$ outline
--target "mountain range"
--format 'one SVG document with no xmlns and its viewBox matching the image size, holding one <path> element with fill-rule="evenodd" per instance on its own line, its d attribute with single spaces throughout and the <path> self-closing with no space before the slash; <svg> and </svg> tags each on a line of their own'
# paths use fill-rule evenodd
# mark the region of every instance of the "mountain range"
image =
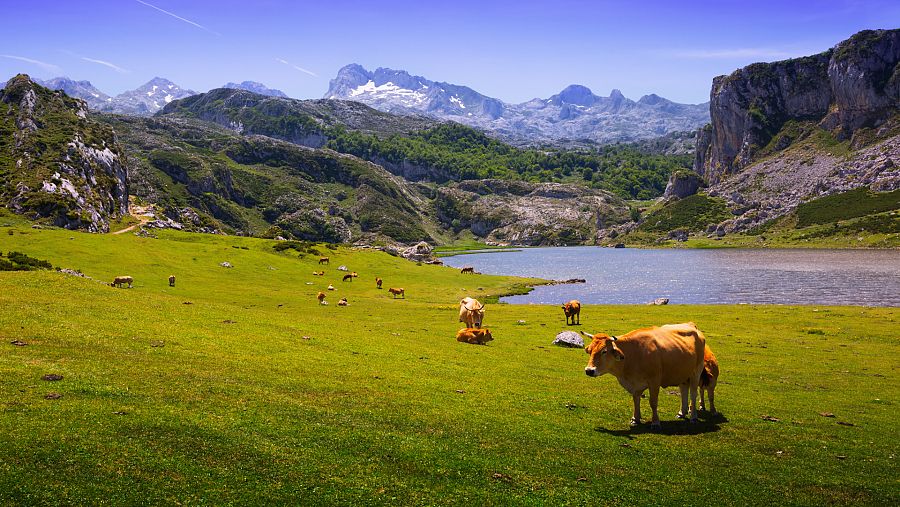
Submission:
<svg viewBox="0 0 900 507">
<path fill-rule="evenodd" d="M 643 96 L 637 102 L 627 98 L 618 90 L 612 90 L 609 96 L 598 96 L 585 86 L 571 85 L 547 99 L 535 99 L 519 104 L 510 104 L 482 94 L 468 87 L 430 80 L 401 70 L 378 68 L 372 73 L 356 63 L 341 68 L 332 81 L 324 98 L 362 102 L 382 111 L 400 114 L 422 114 L 442 120 L 451 120 L 484 130 L 515 144 L 568 141 L 589 141 L 597 143 L 625 142 L 655 138 L 674 132 L 695 130 L 709 122 L 709 103 L 693 105 L 676 103 L 654 94 Z"/>
<path fill-rule="evenodd" d="M 59 77 L 44 81 L 35 78 L 33 81 L 52 90 L 61 90 L 71 97 L 79 98 L 86 101 L 89 109 L 99 112 L 148 116 L 156 113 L 171 101 L 187 97 L 198 93 L 192 90 L 182 88 L 178 85 L 164 78 L 156 77 L 134 90 L 127 91 L 115 96 L 111 96 L 99 90 L 88 81 L 75 81 L 66 77 Z"/>
</svg>

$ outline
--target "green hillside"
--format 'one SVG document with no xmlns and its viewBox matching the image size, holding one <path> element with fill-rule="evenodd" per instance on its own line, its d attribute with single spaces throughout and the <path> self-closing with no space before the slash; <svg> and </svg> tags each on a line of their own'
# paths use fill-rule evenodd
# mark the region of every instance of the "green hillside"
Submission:
<svg viewBox="0 0 900 507">
<path fill-rule="evenodd" d="M 158 239 L 33 229 L 16 217 L 0 217 L 0 252 L 17 251 L 107 282 L 117 275 L 133 275 L 134 289 L 115 289 L 97 281 L 49 271 L 0 273 L 0 489 L 0 505 L 133 503 L 278 504 L 610 505 L 673 504 L 711 498 L 724 505 L 747 503 L 892 505 L 900 502 L 895 475 L 894 405 L 896 401 L 897 309 L 752 306 L 585 307 L 581 330 L 621 333 L 640 326 L 693 320 L 704 330 L 723 367 L 716 399 L 722 417 L 705 416 L 697 426 L 674 419 L 678 400 L 664 389 L 660 402 L 663 431 L 629 430 L 631 399 L 612 378 L 590 379 L 583 374 L 584 352 L 549 346 L 565 318 L 557 306 L 488 305 L 485 321 L 496 339 L 483 348 L 455 342 L 458 299 L 464 295 L 486 297 L 517 289 L 526 280 L 459 274 L 456 270 L 407 262 L 376 251 L 314 247 L 318 252 L 274 251 L 275 241 L 163 231 Z M 374 276 L 406 289 L 406 299 L 394 299 L 374 286 Z M 320 307 L 313 296 L 331 282 L 337 288 Z M 353 282 L 340 282 L 340 263 L 361 274 Z M 331 256 L 330 266 L 318 266 L 319 254 Z M 336 306 L 339 297 L 348 297 L 350 307 Z M 176 274 L 176 287 L 168 287 L 168 275 Z M 41 380 L 49 374 L 62 375 L 59 381 Z"/>
</svg>

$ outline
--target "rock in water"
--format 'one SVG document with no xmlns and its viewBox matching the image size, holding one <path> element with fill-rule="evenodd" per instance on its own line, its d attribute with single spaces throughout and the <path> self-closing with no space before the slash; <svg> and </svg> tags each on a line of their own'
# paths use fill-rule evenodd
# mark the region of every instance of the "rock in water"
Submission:
<svg viewBox="0 0 900 507">
<path fill-rule="evenodd" d="M 584 348 L 584 343 L 580 334 L 572 331 L 563 331 L 558 334 L 552 344 L 563 347 L 578 348 Z"/>
</svg>

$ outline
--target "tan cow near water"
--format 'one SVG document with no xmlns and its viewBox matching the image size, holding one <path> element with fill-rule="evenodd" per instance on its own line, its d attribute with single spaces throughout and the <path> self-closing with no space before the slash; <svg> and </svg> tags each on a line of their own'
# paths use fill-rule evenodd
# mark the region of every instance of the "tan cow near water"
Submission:
<svg viewBox="0 0 900 507">
<path fill-rule="evenodd" d="M 634 408 L 631 422 L 632 426 L 640 424 L 640 400 L 643 392 L 649 389 L 649 401 L 652 412 L 651 427 L 660 428 L 660 423 L 657 410 L 660 387 L 679 386 L 682 400 L 681 414 L 688 414 L 688 390 L 690 394 L 691 423 L 697 421 L 696 396 L 701 374 L 704 370 L 705 338 L 693 322 L 634 330 L 619 337 L 600 333 L 592 335 L 581 332 L 592 340 L 584 349 L 591 356 L 584 372 L 589 376 L 594 377 L 609 373 L 616 377 L 621 386 L 632 395 Z"/>
<path fill-rule="evenodd" d="M 460 301 L 459 322 L 465 323 L 467 328 L 479 328 L 481 327 L 484 315 L 484 305 L 476 299 L 469 297 L 465 297 Z"/>
<path fill-rule="evenodd" d="M 708 345 L 705 347 L 704 360 L 704 369 L 701 374 L 699 387 L 700 389 L 700 399 L 699 410 L 706 410 L 704 399 L 704 391 L 708 392 L 709 404 L 709 411 L 713 414 L 717 414 L 714 402 L 714 392 L 719 374 L 719 365 L 717 359 Z"/>
<path fill-rule="evenodd" d="M 562 305 L 566 318 L 566 325 L 570 325 L 569 323 L 571 319 L 571 325 L 576 325 L 576 318 L 577 320 L 577 325 L 580 325 L 580 302 L 577 300 L 572 300 Z"/>
<path fill-rule="evenodd" d="M 474 267 L 470 266 L 466 266 L 462 268 L 461 267 L 460 273 L 463 274 L 475 274 Z"/>
<path fill-rule="evenodd" d="M 110 286 L 122 288 L 121 287 L 127 284 L 128 288 L 133 288 L 133 277 L 129 276 L 116 276 Z"/>
</svg>

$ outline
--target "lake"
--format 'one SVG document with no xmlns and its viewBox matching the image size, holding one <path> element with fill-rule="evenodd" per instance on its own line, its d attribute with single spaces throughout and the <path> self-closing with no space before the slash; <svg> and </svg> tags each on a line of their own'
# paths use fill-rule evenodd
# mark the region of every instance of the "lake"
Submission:
<svg viewBox="0 0 900 507">
<path fill-rule="evenodd" d="M 551 248 L 531 248 L 515 251 L 467 254 L 444 258 L 445 264 L 453 267 L 474 266 L 477 271 L 487 274 L 516 275 L 558 280 L 577 278 L 585 279 L 586 283 L 536 287 L 529 295 L 505 297 L 502 301 L 515 304 L 560 304 L 573 298 L 587 304 L 641 304 L 660 297 L 670 298 L 670 304 L 741 304 L 837 305 L 900 306 L 900 250 L 728 249 L 618 249 L 594 247 L 555 247 Z"/>
</svg>

